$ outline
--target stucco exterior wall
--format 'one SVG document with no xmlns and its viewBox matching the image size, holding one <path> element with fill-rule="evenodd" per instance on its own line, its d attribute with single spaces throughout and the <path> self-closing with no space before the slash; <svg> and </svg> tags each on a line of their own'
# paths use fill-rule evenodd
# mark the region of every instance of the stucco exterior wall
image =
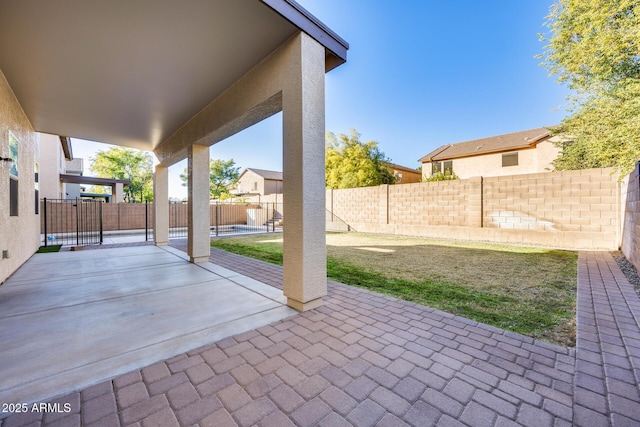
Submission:
<svg viewBox="0 0 640 427">
<path fill-rule="evenodd" d="M 251 170 L 247 170 L 242 176 L 239 180 L 236 187 L 236 192 L 244 194 L 248 193 L 257 194 L 264 194 L 264 179 L 260 176 Z"/>
<path fill-rule="evenodd" d="M 272 180 L 263 180 L 263 183 L 264 189 L 262 194 L 265 195 L 283 193 L 283 183 L 282 181 Z"/>
<path fill-rule="evenodd" d="M 267 195 L 253 195 L 244 197 L 241 199 L 248 203 L 254 203 L 258 204 L 265 203 L 273 203 L 282 204 L 284 201 L 284 197 L 282 193 L 274 193 Z"/>
<path fill-rule="evenodd" d="M 590 169 L 592 170 L 555 172 L 497 177 L 464 179 L 451 181 L 418 183 L 398 186 L 381 186 L 327 191 L 327 209 L 335 215 L 327 215 L 328 222 L 344 222 L 354 231 L 473 240 L 478 240 L 573 249 L 617 249 L 619 244 L 619 232 L 621 224 L 620 205 L 620 188 L 617 175 L 610 169 Z"/>
<path fill-rule="evenodd" d="M 533 148 L 511 151 L 508 153 L 513 153 L 518 152 L 518 165 L 514 166 L 502 166 L 502 153 L 481 154 L 476 156 L 453 159 L 453 171 L 459 178 L 463 179 L 481 176 L 485 177 L 502 176 L 548 172 L 553 170 L 552 162 L 557 156 L 560 150 L 552 143 L 553 138 L 539 143 Z M 431 175 L 432 167 L 430 162 L 423 163 L 423 175 L 428 178 Z"/>
<path fill-rule="evenodd" d="M 40 198 L 56 199 L 63 198 L 63 185 L 59 178 L 60 173 L 64 173 L 64 158 L 62 154 L 62 150 L 59 137 L 55 135 L 40 133 L 40 171 L 39 175 L 40 193 Z"/>
<path fill-rule="evenodd" d="M 84 171 L 84 162 L 82 158 L 75 158 L 71 160 L 65 160 L 64 170 L 66 174 L 75 175 L 82 175 Z"/>
<path fill-rule="evenodd" d="M 13 134 L 19 142 L 18 165 L 18 216 L 10 216 L 9 162 L 0 162 L 0 251 L 8 251 L 8 258 L 4 259 L 0 256 L 0 284 L 37 251 L 39 244 L 39 218 L 35 211 L 35 178 L 34 170 L 38 157 L 38 149 L 39 137 L 26 117 L 13 92 L 0 70 L 0 156 L 9 158 L 9 131 Z"/>
<path fill-rule="evenodd" d="M 530 173 L 546 172 L 554 170 L 552 162 L 557 158 L 561 150 L 554 142 L 558 141 L 559 137 L 555 136 L 551 138 L 538 144 L 536 149 L 537 163 L 537 169 Z"/>
<path fill-rule="evenodd" d="M 243 194 L 255 194 L 266 195 L 283 192 L 283 185 L 282 181 L 279 181 L 266 179 L 251 170 L 247 170 L 239 180 L 236 186 L 236 193 Z"/>
<path fill-rule="evenodd" d="M 393 174 L 396 179 L 396 184 L 407 184 L 420 182 L 422 180 L 422 176 L 421 172 L 417 170 L 413 171 L 402 170 L 402 169 L 389 168 L 390 172 Z"/>
</svg>

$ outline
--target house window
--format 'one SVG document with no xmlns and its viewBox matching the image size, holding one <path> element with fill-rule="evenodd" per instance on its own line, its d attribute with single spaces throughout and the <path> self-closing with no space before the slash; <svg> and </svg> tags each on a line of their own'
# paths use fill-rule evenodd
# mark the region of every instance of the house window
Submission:
<svg viewBox="0 0 640 427">
<path fill-rule="evenodd" d="M 515 166 L 519 165 L 518 164 L 518 152 L 514 152 L 516 153 L 506 153 L 502 154 L 502 167 Z"/>
<path fill-rule="evenodd" d="M 10 201 L 9 199 L 10 216 L 18 216 L 18 202 L 19 198 L 18 175 L 18 161 L 19 143 L 16 137 L 9 131 L 9 156 L 11 160 L 9 172 L 9 185 Z"/>
<path fill-rule="evenodd" d="M 34 173 L 35 195 L 35 214 L 38 215 L 39 213 L 39 203 L 40 205 L 39 198 L 39 164 L 36 162 L 34 165 Z"/>
<path fill-rule="evenodd" d="M 453 174 L 453 161 L 445 161 L 443 162 L 433 162 L 432 165 L 432 174 L 442 173 L 446 176 L 449 176 Z"/>
<path fill-rule="evenodd" d="M 452 175 L 453 171 L 453 161 L 445 161 L 443 164 L 443 172 L 445 176 L 449 176 Z"/>
<path fill-rule="evenodd" d="M 253 182 L 252 185 L 252 191 L 257 191 L 257 182 Z"/>
<path fill-rule="evenodd" d="M 437 173 L 441 172 L 442 163 L 440 162 L 432 162 L 432 175 Z"/>
<path fill-rule="evenodd" d="M 18 188 L 18 180 L 12 176 L 10 178 L 9 176 L 10 204 L 9 202 L 10 208 L 10 216 L 18 216 L 18 198 L 19 200 L 18 193 L 19 195 Z"/>
<path fill-rule="evenodd" d="M 9 153 L 11 160 L 10 168 L 9 172 L 12 177 L 18 178 L 18 159 L 19 143 L 16 137 L 9 131 Z"/>
</svg>

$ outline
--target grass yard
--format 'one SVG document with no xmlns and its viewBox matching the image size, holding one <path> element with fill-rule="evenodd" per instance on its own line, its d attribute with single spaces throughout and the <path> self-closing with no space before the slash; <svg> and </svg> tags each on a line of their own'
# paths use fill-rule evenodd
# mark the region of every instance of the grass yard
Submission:
<svg viewBox="0 0 640 427">
<path fill-rule="evenodd" d="M 46 253 L 59 252 L 61 248 L 62 245 L 51 245 L 47 246 L 40 246 L 40 247 L 36 253 Z"/>
<path fill-rule="evenodd" d="M 480 243 L 355 233 L 327 233 L 327 274 L 329 278 L 349 285 L 361 287 L 424 305 L 564 346 L 575 346 L 575 298 L 577 282 L 577 252 Z M 215 239 L 210 243 L 214 247 L 276 264 L 282 265 L 282 236 L 271 234 Z"/>
</svg>

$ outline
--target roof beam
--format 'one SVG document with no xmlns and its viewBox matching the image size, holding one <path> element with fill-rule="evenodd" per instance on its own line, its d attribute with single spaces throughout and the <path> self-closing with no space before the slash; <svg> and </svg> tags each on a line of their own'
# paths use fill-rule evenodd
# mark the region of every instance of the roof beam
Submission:
<svg viewBox="0 0 640 427">
<path fill-rule="evenodd" d="M 60 180 L 65 183 L 87 184 L 92 185 L 99 185 L 110 186 L 119 183 L 121 183 L 126 186 L 131 184 L 130 180 L 111 179 L 107 178 L 89 177 L 88 176 L 76 175 L 60 174 Z"/>
<path fill-rule="evenodd" d="M 59 136 L 65 158 L 68 160 L 73 160 L 73 155 L 71 142 L 70 137 L 64 136 Z"/>
<path fill-rule="evenodd" d="M 265 4 L 278 13 L 301 30 L 306 33 L 322 45 L 329 51 L 325 56 L 325 73 L 346 62 L 349 44 L 299 4 L 293 0 L 260 0 Z"/>
</svg>

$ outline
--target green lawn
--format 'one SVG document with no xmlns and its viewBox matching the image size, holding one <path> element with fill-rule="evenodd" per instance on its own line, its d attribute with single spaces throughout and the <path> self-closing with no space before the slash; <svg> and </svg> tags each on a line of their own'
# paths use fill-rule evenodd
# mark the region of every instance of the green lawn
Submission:
<svg viewBox="0 0 640 427">
<path fill-rule="evenodd" d="M 47 246 L 42 246 L 38 249 L 37 253 L 46 253 L 59 252 L 61 248 L 62 245 L 51 245 Z"/>
<path fill-rule="evenodd" d="M 577 252 L 501 245 L 355 233 L 328 233 L 327 238 L 327 274 L 329 278 L 349 285 L 361 287 L 442 310 L 561 345 L 575 346 L 575 299 L 577 276 Z M 282 265 L 282 235 L 270 234 L 217 239 L 213 239 L 211 246 L 275 264 Z"/>
</svg>

